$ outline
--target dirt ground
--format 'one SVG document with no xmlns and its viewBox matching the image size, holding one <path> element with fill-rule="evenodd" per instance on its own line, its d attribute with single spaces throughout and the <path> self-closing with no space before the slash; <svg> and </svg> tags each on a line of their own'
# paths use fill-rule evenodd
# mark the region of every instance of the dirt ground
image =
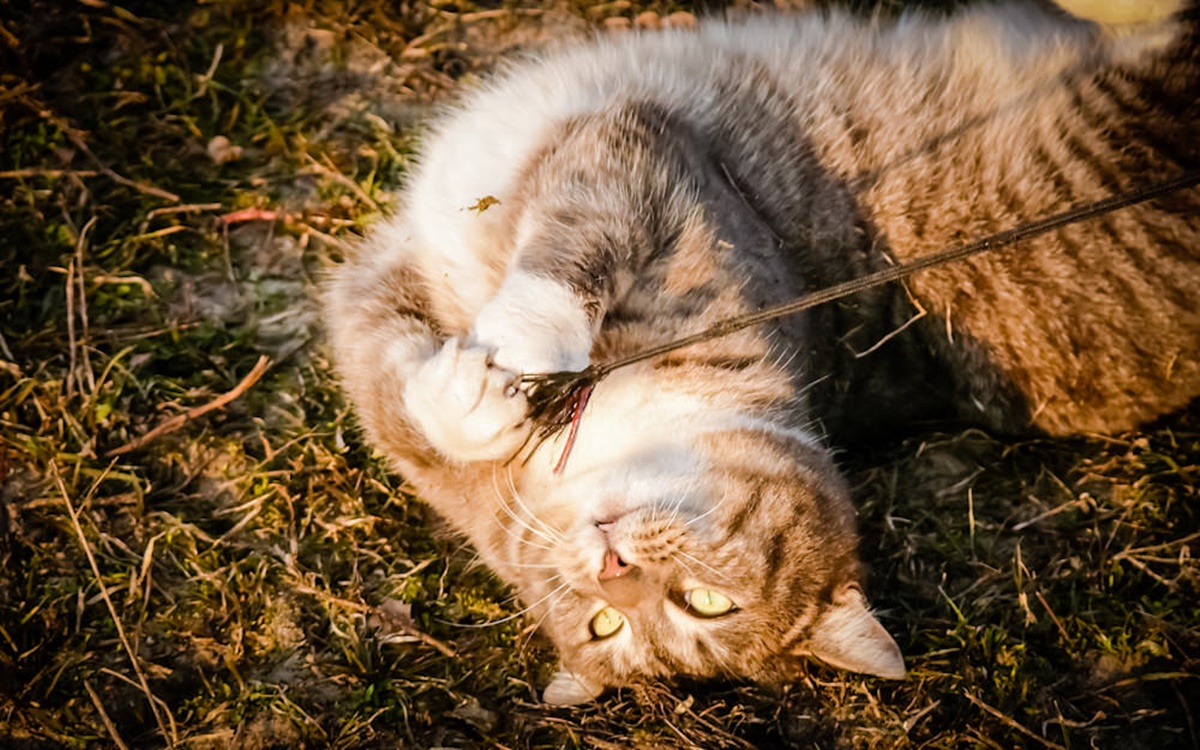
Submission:
<svg viewBox="0 0 1200 750">
<path fill-rule="evenodd" d="M 510 592 L 478 564 L 365 444 L 334 380 L 314 298 L 315 280 L 394 200 L 430 113 L 511 54 L 584 36 L 691 23 L 692 15 L 760 13 L 759 5 L 604 2 L 248 2 L 0 1 L 0 747 L 87 747 L 911 748 L 1200 748 L 1200 406 L 1134 434 L 1009 443 L 976 431 L 920 434 L 840 457 L 855 486 L 872 599 L 912 669 L 902 683 L 856 677 L 815 664 L 790 686 L 678 682 L 616 691 L 582 708 L 547 708 L 536 698 L 553 670 L 552 650 L 519 619 L 481 628 L 516 611 Z M 912 3 L 882 4 L 884 14 Z"/>
</svg>

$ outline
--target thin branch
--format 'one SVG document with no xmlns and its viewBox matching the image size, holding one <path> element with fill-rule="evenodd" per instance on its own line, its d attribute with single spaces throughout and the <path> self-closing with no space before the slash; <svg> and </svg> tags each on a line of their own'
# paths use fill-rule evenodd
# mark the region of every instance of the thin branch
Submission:
<svg viewBox="0 0 1200 750">
<path fill-rule="evenodd" d="M 106 711 L 99 697 L 96 693 L 90 682 L 85 680 L 84 685 L 107 731 L 114 742 L 120 750 L 129 750 Z"/>
<path fill-rule="evenodd" d="M 29 168 L 6 170 L 0 171 L 0 179 L 21 179 L 37 177 L 54 178 L 66 176 L 81 177 L 92 177 L 102 174 L 98 171 L 91 170 L 50 169 Z"/>
<path fill-rule="evenodd" d="M 1052 750 L 1067 750 L 1064 746 L 1045 738 L 1030 730 L 1015 720 L 977 698 L 968 691 L 963 694 L 970 702 L 999 720 L 1011 728 Z"/>
<path fill-rule="evenodd" d="M 84 226 L 80 232 L 76 245 L 76 257 L 75 261 L 77 274 L 79 315 L 81 327 L 80 351 L 82 355 L 83 365 L 90 391 L 94 392 L 96 387 L 95 381 L 90 362 L 90 357 L 88 353 L 89 325 L 84 267 L 84 249 L 86 245 L 88 235 L 97 222 L 98 218 L 94 214 Z"/>
<path fill-rule="evenodd" d="M 39 116 L 63 132 L 76 148 L 95 164 L 99 171 L 113 181 L 142 193 L 164 199 L 177 204 L 182 200 L 180 196 L 152 185 L 137 182 L 120 174 L 102 162 L 90 148 L 78 130 L 72 127 L 68 121 L 56 115 L 51 111 L 27 96 L 19 97 L 25 105 Z"/>
<path fill-rule="evenodd" d="M 190 421 L 210 412 L 224 407 L 242 395 L 259 380 L 271 364 L 269 356 L 262 355 L 248 374 L 232 389 L 206 404 L 191 409 L 170 419 L 147 433 L 107 453 L 106 457 L 114 457 L 137 449 L 159 437 L 179 429 Z"/>
<path fill-rule="evenodd" d="M 747 314 L 725 318 L 693 334 L 660 344 L 610 362 L 592 364 L 580 371 L 525 374 L 520 379 L 529 405 L 529 419 L 540 425 L 539 432 L 544 435 L 554 434 L 571 423 L 573 404 L 582 388 L 596 384 L 614 370 L 636 364 L 685 347 L 722 337 L 764 322 L 781 318 L 870 289 L 907 278 L 921 271 L 1017 243 L 1081 221 L 1135 205 L 1200 184 L 1200 171 L 1191 171 L 1141 188 L 1111 195 L 1106 198 L 1078 205 L 1068 209 L 968 243 L 956 245 L 890 267 L 817 290 L 780 304 Z"/>
</svg>

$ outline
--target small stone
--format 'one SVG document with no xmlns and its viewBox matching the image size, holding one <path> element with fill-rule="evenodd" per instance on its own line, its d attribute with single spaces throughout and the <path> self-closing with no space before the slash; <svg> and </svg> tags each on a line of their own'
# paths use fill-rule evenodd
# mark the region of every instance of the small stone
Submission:
<svg viewBox="0 0 1200 750">
<path fill-rule="evenodd" d="M 221 165 L 241 159 L 243 152 L 242 147 L 232 144 L 228 138 L 222 135 L 219 135 L 212 138 L 208 143 L 206 147 L 207 154 L 214 163 Z"/>
</svg>

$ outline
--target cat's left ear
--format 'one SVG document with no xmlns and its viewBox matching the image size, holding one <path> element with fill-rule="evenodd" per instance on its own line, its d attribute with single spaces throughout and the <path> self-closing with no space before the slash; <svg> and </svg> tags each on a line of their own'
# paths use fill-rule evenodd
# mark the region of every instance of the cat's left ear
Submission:
<svg viewBox="0 0 1200 750">
<path fill-rule="evenodd" d="M 797 650 L 813 656 L 837 668 L 893 679 L 903 679 L 906 673 L 903 657 L 894 640 L 868 610 L 866 599 L 856 584 L 844 584 L 835 593 L 832 603 L 818 619 L 808 640 Z"/>
</svg>

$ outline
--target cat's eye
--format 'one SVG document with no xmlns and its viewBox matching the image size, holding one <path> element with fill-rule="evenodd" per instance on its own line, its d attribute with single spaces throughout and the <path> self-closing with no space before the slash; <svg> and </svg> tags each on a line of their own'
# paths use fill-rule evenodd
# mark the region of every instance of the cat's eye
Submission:
<svg viewBox="0 0 1200 750">
<path fill-rule="evenodd" d="M 625 618 L 623 614 L 612 606 L 606 606 L 593 617 L 589 625 L 592 635 L 598 639 L 608 638 L 618 632 L 624 626 Z"/>
<path fill-rule="evenodd" d="M 684 597 L 689 611 L 703 617 L 717 617 L 731 612 L 735 607 L 734 602 L 728 597 L 721 593 L 711 589 L 703 588 L 696 588 L 685 592 Z"/>
</svg>

